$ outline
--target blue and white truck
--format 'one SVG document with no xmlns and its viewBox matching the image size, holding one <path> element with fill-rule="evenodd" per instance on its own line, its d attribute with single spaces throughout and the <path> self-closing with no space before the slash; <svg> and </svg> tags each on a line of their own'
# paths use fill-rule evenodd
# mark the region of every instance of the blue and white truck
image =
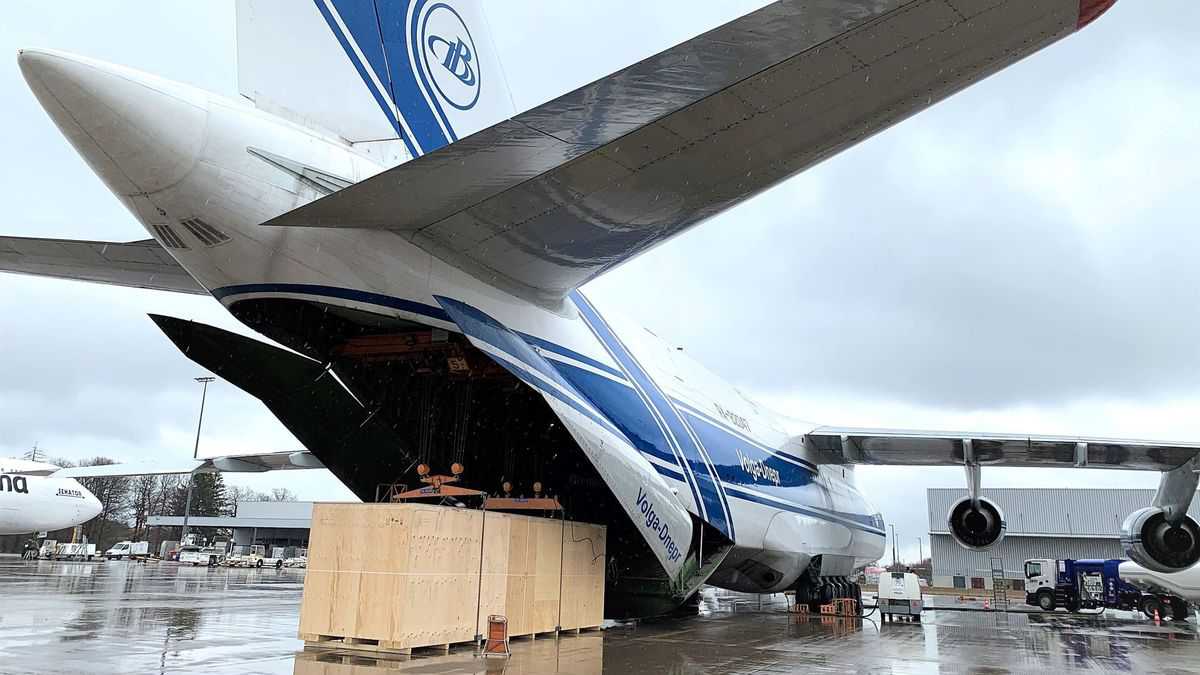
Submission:
<svg viewBox="0 0 1200 675">
<path fill-rule="evenodd" d="M 1061 606 L 1069 611 L 1105 608 L 1143 612 L 1150 619 L 1157 613 L 1163 619 L 1187 620 L 1191 610 L 1187 601 L 1158 584 L 1146 584 L 1142 578 L 1137 586 L 1121 576 L 1122 564 L 1128 561 L 1116 559 L 1101 560 L 1095 559 L 1074 560 L 1070 559 L 1030 559 L 1024 565 L 1026 602 L 1049 612 Z"/>
</svg>

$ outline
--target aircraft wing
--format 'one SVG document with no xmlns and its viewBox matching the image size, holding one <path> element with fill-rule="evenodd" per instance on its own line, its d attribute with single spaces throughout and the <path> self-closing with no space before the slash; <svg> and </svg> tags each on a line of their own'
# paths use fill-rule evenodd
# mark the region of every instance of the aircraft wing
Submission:
<svg viewBox="0 0 1200 675">
<path fill-rule="evenodd" d="M 306 451 L 283 451 L 270 453 L 226 456 L 195 459 L 187 458 L 175 461 L 156 461 L 64 468 L 53 474 L 57 477 L 80 478 L 123 476 L 159 475 L 226 472 L 235 473 L 257 473 L 275 470 L 310 469 L 324 468 L 323 464 L 313 455 Z"/>
<path fill-rule="evenodd" d="M 1062 436 L 959 432 L 917 431 L 832 427 L 816 427 L 798 440 L 806 448 L 816 452 L 830 464 L 925 465 L 961 466 L 968 462 L 991 466 L 1063 468 L 1071 467 L 1128 469 L 1165 471 L 1179 467 L 1200 452 L 1200 443 L 1172 443 L 1156 441 L 1110 439 Z"/>
<path fill-rule="evenodd" d="M 452 265 L 533 301 L 552 303 L 595 276 L 711 216 L 770 187 L 1077 30 L 1112 4 L 1112 0 L 826 0 L 775 2 L 561 97 L 264 223 L 273 226 L 375 228 L 393 231 Z"/>
<path fill-rule="evenodd" d="M 0 236 L 0 271 L 87 281 L 99 283 L 194 294 L 208 294 L 154 239 L 128 243 Z"/>
</svg>

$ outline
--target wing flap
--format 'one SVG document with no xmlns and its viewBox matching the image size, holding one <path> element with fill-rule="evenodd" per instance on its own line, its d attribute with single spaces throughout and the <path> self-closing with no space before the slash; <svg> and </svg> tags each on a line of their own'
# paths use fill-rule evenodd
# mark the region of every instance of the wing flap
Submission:
<svg viewBox="0 0 1200 675">
<path fill-rule="evenodd" d="M 1110 468 L 1165 471 L 1176 468 L 1200 453 L 1200 443 L 1176 443 L 1159 441 L 1061 436 L 960 432 L 918 431 L 830 427 L 818 427 L 799 439 L 804 447 L 833 464 L 960 466 L 969 461 L 990 466 L 1029 467 L 1063 467 Z"/>
<path fill-rule="evenodd" d="M 153 239 L 126 243 L 76 240 L 15 237 L 0 237 L 0 272 L 7 272 L 191 294 L 207 294 L 206 290 L 198 283 Z"/>
<path fill-rule="evenodd" d="M 1075 30 L 1079 11 L 1078 0 L 1001 0 L 963 5 L 942 0 L 883 0 L 875 2 L 821 3 L 777 2 L 500 124 L 272 220 L 267 225 L 376 228 L 392 230 L 453 265 L 534 301 L 554 302 L 579 285 L 652 246 L 919 111 Z"/>
</svg>

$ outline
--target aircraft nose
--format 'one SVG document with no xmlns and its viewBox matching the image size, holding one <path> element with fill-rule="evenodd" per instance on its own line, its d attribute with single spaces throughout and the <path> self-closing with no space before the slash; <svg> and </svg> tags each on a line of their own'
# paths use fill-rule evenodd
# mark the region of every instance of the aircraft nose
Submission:
<svg viewBox="0 0 1200 675">
<path fill-rule="evenodd" d="M 202 150 L 207 122 L 207 97 L 202 91 L 128 68 L 54 51 L 25 49 L 18 52 L 19 68 L 36 97 L 55 123 L 89 164 L 114 192 L 124 195 L 156 192 L 179 182 L 192 170 Z"/>
<path fill-rule="evenodd" d="M 85 496 L 84 514 L 85 518 L 84 522 L 88 521 L 100 515 L 103 509 L 101 502 L 89 491 L 81 487 Z"/>
</svg>

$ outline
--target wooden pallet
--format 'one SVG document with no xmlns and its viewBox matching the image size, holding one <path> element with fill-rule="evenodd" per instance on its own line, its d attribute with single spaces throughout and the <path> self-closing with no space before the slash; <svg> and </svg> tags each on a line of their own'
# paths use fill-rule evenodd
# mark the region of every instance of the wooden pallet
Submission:
<svg viewBox="0 0 1200 675">
<path fill-rule="evenodd" d="M 601 625 L 596 625 L 592 626 L 588 626 L 565 629 L 565 628 L 558 631 L 558 635 L 577 635 L 583 632 L 600 631 L 604 629 Z"/>
<path fill-rule="evenodd" d="M 397 642 L 382 640 L 374 640 L 345 636 L 311 634 L 303 633 L 299 635 L 305 643 L 305 648 L 349 650 L 394 655 L 410 655 L 414 650 L 441 653 L 447 653 L 455 646 L 469 646 L 474 647 L 475 641 L 469 641 L 419 646 L 402 646 Z"/>
<path fill-rule="evenodd" d="M 304 642 L 306 648 L 327 650 L 331 649 L 356 651 L 396 655 L 410 655 L 415 649 L 419 652 L 447 653 L 454 647 L 477 646 L 474 640 L 433 645 L 415 646 L 401 646 L 401 643 L 383 640 L 372 640 L 348 636 L 301 633 L 300 637 Z M 601 631 L 603 626 L 597 625 L 554 631 L 548 631 L 509 636 L 510 641 L 517 638 L 532 641 L 538 639 L 556 639 L 561 636 L 570 634 L 577 635 L 583 632 Z"/>
</svg>

